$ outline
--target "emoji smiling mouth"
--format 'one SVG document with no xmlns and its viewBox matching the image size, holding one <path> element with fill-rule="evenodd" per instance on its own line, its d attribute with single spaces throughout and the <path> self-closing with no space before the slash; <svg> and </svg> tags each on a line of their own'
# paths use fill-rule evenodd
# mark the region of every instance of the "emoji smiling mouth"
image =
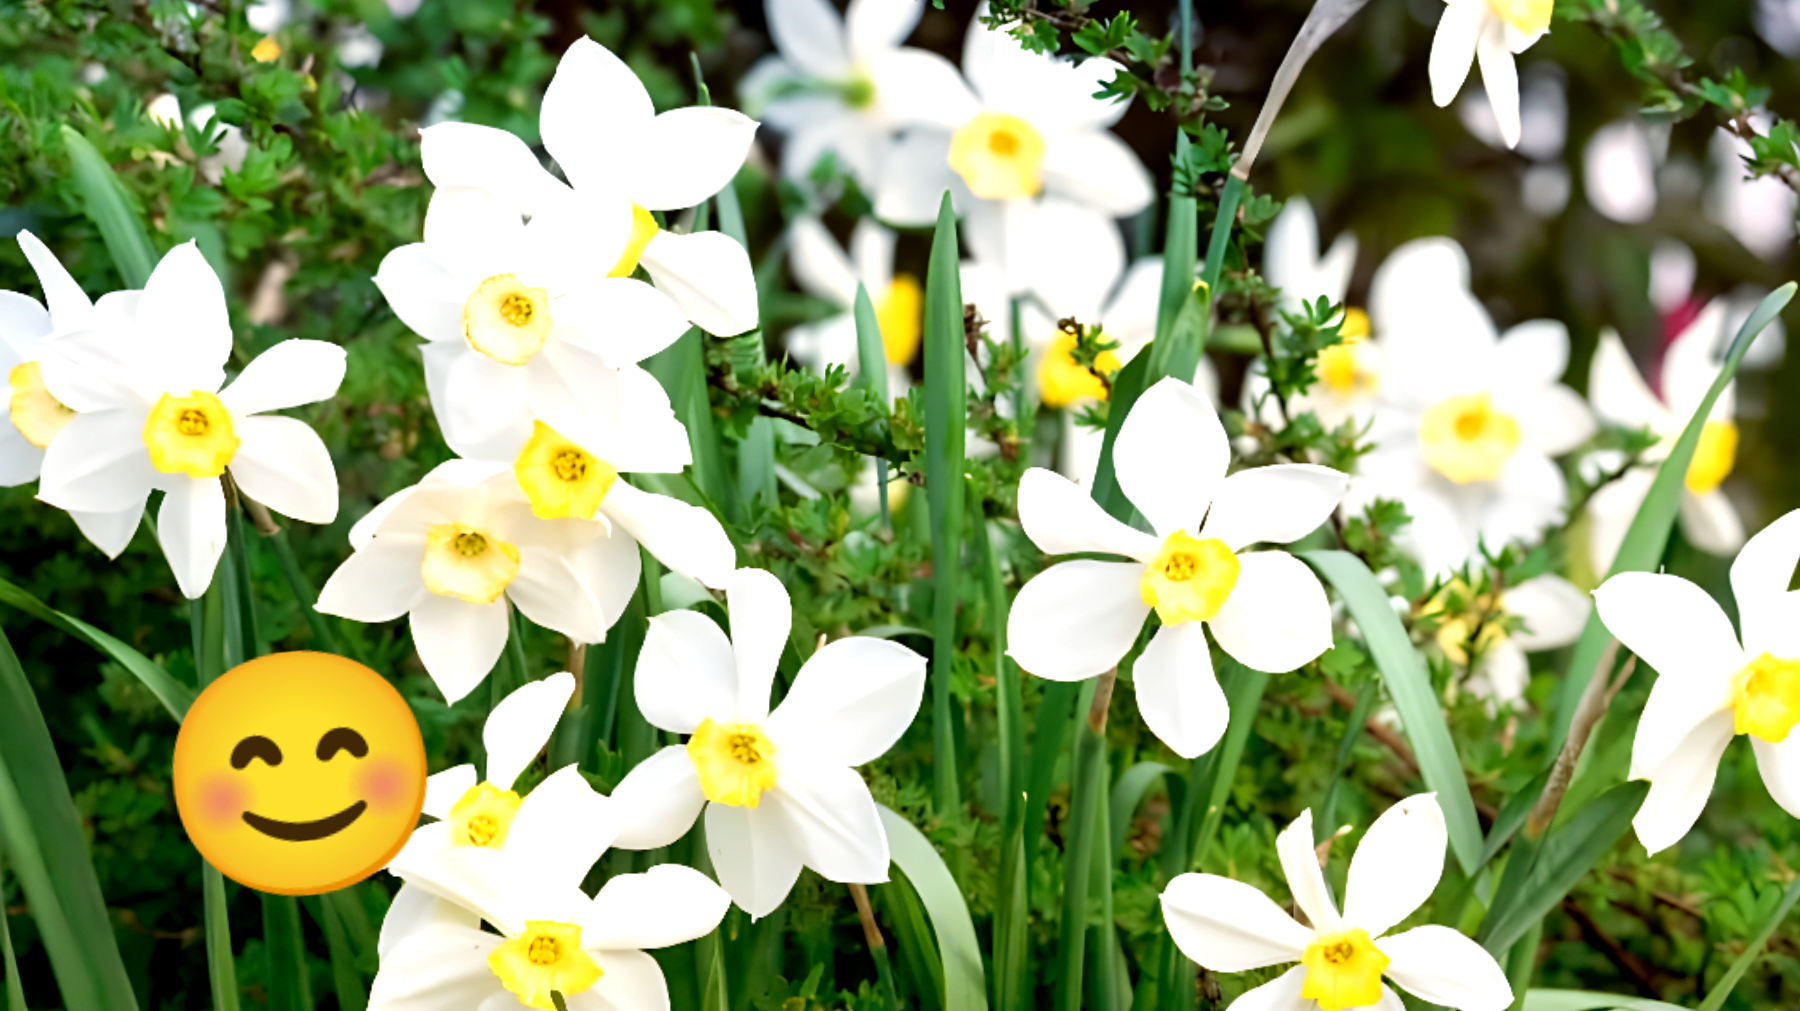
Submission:
<svg viewBox="0 0 1800 1011">
<path fill-rule="evenodd" d="M 322 819 L 308 822 L 286 822 L 267 818 L 248 811 L 242 814 L 243 821 L 257 831 L 280 840 L 298 842 L 319 840 L 337 833 L 356 821 L 367 808 L 367 803 L 360 800 L 338 813 Z"/>
</svg>

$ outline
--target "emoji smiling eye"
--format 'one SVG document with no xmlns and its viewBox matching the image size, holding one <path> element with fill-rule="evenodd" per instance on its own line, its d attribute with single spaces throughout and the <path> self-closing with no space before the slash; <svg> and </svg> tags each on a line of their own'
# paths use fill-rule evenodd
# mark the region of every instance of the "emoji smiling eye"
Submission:
<svg viewBox="0 0 1800 1011">
<path fill-rule="evenodd" d="M 341 727 L 326 732 L 320 739 L 316 753 L 320 761 L 328 761 L 340 751 L 347 751 L 357 758 L 366 757 L 369 749 L 363 737 L 353 729 Z"/>
<path fill-rule="evenodd" d="M 260 758 L 269 766 L 279 765 L 282 760 L 282 754 L 278 746 L 267 737 L 253 735 L 243 739 L 234 747 L 230 759 L 230 763 L 234 769 L 243 770 L 254 758 Z"/>
</svg>

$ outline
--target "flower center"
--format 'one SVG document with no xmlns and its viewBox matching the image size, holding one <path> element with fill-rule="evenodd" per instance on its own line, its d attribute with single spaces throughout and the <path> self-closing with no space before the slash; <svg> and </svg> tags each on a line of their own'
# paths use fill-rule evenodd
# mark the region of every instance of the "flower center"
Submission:
<svg viewBox="0 0 1800 1011">
<path fill-rule="evenodd" d="M 617 477 L 617 470 L 540 421 L 534 421 L 533 433 L 515 460 L 514 469 L 518 482 L 530 501 L 534 514 L 543 519 L 569 518 L 592 519 Z"/>
<path fill-rule="evenodd" d="M 1195 620 L 1209 621 L 1215 617 L 1235 587 L 1241 567 L 1237 557 L 1222 540 L 1215 538 L 1197 539 L 1181 530 L 1165 539 L 1157 555 L 1146 567 L 1140 580 L 1140 593 L 1144 602 L 1154 608 L 1165 626 Z"/>
<path fill-rule="evenodd" d="M 1320 1011 L 1342 1011 L 1342 1009 L 1373 1006 L 1381 1001 L 1381 977 L 1391 960 L 1377 949 L 1365 929 L 1352 928 L 1336 932 L 1318 934 L 1304 951 L 1301 961 L 1306 970 L 1302 991 L 1302 998 L 1316 1001 Z"/>
<path fill-rule="evenodd" d="M 847 106 L 856 110 L 866 110 L 874 104 L 877 92 L 874 83 L 869 77 L 860 74 L 842 85 L 841 93 L 842 99 Z"/>
<path fill-rule="evenodd" d="M 240 445 L 229 412 L 215 394 L 194 390 L 186 398 L 164 393 L 149 412 L 141 435 L 154 468 L 163 473 L 182 473 L 195 478 L 216 478 L 223 474 Z"/>
<path fill-rule="evenodd" d="M 922 321 L 922 289 L 916 278 L 906 274 L 896 274 L 876 305 L 876 316 L 887 362 L 901 366 L 909 365 L 916 355 L 920 344 Z"/>
<path fill-rule="evenodd" d="M 1002 200 L 1036 195 L 1042 189 L 1041 170 L 1045 149 L 1043 137 L 1029 122 L 1017 116 L 995 112 L 981 112 L 953 133 L 948 159 L 949 166 L 961 176 L 973 194 L 982 199 Z"/>
<path fill-rule="evenodd" d="M 761 792 L 774 788 L 777 777 L 773 744 L 758 725 L 750 723 L 718 724 L 708 717 L 696 728 L 687 745 L 688 754 L 694 765 L 704 795 L 709 801 L 754 809 L 758 806 Z"/>
<path fill-rule="evenodd" d="M 1319 379 L 1328 389 L 1341 396 L 1373 391 L 1377 383 L 1377 375 L 1363 365 L 1364 353 L 1360 346 L 1370 333 L 1369 320 L 1366 313 L 1359 309 L 1349 308 L 1340 330 L 1341 343 L 1324 349 L 1319 353 L 1316 370 Z"/>
<path fill-rule="evenodd" d="M 622 278 L 631 276 L 637 268 L 642 255 L 648 244 L 660 230 L 655 218 L 650 211 L 634 202 L 632 206 L 632 227 L 625 247 L 618 260 L 608 273 L 609 277 Z"/>
<path fill-rule="evenodd" d="M 47 448 L 52 440 L 74 416 L 75 412 L 50 394 L 43 382 L 40 365 L 36 362 L 27 362 L 13 367 L 7 376 L 10 389 L 10 415 L 12 422 L 24 438 L 38 449 Z"/>
<path fill-rule="evenodd" d="M 518 366 L 525 364 L 544 346 L 551 329 L 551 317 L 546 289 L 525 287 L 513 273 L 491 276 L 480 283 L 466 300 L 463 309 L 463 323 L 466 338 L 474 349 L 503 364 Z"/>
<path fill-rule="evenodd" d="M 488 604 L 497 600 L 519 571 L 519 554 L 514 545 L 469 527 L 449 522 L 428 528 L 421 571 L 425 585 L 431 592 L 476 604 Z"/>
<path fill-rule="evenodd" d="M 1107 387 L 1088 368 L 1074 363 L 1073 352 L 1077 342 L 1076 335 L 1060 329 L 1056 338 L 1045 351 L 1039 363 L 1038 376 L 1041 401 L 1045 406 L 1060 409 L 1084 399 L 1107 400 Z M 1116 372 L 1122 366 L 1114 351 L 1105 351 L 1098 356 L 1095 364 L 1102 372 Z"/>
<path fill-rule="evenodd" d="M 505 987 L 528 1007 L 553 1010 L 552 990 L 566 997 L 591 989 L 604 973 L 592 957 L 580 947 L 581 928 L 577 925 L 553 921 L 527 920 L 525 932 L 498 945 L 488 956 L 489 966 Z"/>
<path fill-rule="evenodd" d="M 1446 478 L 1458 484 L 1497 479 L 1520 446 L 1521 435 L 1518 423 L 1510 416 L 1493 408 L 1490 393 L 1481 393 L 1449 397 L 1427 409 L 1420 421 L 1420 440 L 1425 461 Z"/>
<path fill-rule="evenodd" d="M 1733 678 L 1734 712 L 1734 733 L 1749 734 L 1771 743 L 1782 743 L 1800 720 L 1800 659 L 1777 659 L 1765 651 L 1739 671 Z"/>
<path fill-rule="evenodd" d="M 467 790 L 450 809 L 448 817 L 453 845 L 498 848 L 503 846 L 509 827 L 521 804 L 521 797 L 515 791 L 499 789 L 490 782 L 483 781 Z"/>
<path fill-rule="evenodd" d="M 1492 13 L 1522 33 L 1535 36 L 1549 29 L 1554 4 L 1553 0 L 1489 0 L 1489 6 Z"/>
<path fill-rule="evenodd" d="M 1725 420 L 1705 422 L 1685 478 L 1686 489 L 1697 495 L 1704 495 L 1716 489 L 1731 472 L 1734 466 L 1739 434 L 1735 422 Z"/>
</svg>

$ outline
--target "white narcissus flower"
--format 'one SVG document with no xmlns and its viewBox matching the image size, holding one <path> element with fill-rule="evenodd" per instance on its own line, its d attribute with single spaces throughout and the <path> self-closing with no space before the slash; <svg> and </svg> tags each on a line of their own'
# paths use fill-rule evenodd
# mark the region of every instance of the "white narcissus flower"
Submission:
<svg viewBox="0 0 1800 1011">
<path fill-rule="evenodd" d="M 1613 576 L 1593 593 L 1604 626 L 1626 646 L 1659 674 L 1639 722 L 1632 753 L 1631 777 L 1650 781 L 1651 790 L 1632 824 L 1647 850 L 1654 854 L 1680 841 L 1697 821 L 1711 791 L 1719 760 L 1734 736 L 1748 735 L 1765 785 L 1773 799 L 1792 816 L 1800 817 L 1800 740 L 1791 733 L 1800 719 L 1800 594 L 1788 591 L 1800 553 L 1800 510 L 1781 517 L 1747 542 L 1730 569 L 1742 640 L 1724 611 L 1704 590 L 1687 580 L 1667 574 L 1634 572 Z"/>
<path fill-rule="evenodd" d="M 1513 1001 L 1505 971 L 1480 945 L 1448 926 L 1428 925 L 1389 934 L 1431 896 L 1441 876 L 1448 836 L 1436 795 L 1422 793 L 1393 805 L 1370 826 L 1351 860 L 1342 915 L 1333 901 L 1315 854 L 1311 810 L 1307 810 L 1278 836 L 1277 851 L 1293 900 L 1311 926 L 1301 924 L 1267 896 L 1248 884 L 1212 874 L 1186 873 L 1174 879 L 1160 897 L 1164 918 L 1174 943 L 1189 959 L 1215 972 L 1241 972 L 1289 962 L 1300 962 L 1281 976 L 1241 996 L 1236 1004 L 1259 1011 L 1338 1011 L 1361 1007 L 1398 1011 L 1402 1000 L 1383 983 L 1383 977 L 1422 1000 L 1463 1011 L 1504 1011 Z"/>
<path fill-rule="evenodd" d="M 668 1011 L 668 984 L 656 960 L 644 951 L 697 939 L 716 929 L 730 905 L 727 895 L 702 873 L 685 866 L 664 863 L 644 873 L 615 875 L 590 899 L 579 889 L 582 874 L 509 860 L 503 854 L 472 847 L 468 855 L 484 872 L 453 883 L 441 883 L 436 898 L 422 886 L 402 888 L 384 922 L 379 945 L 380 967 L 370 991 L 369 1011 L 457 1011 L 555 1008 L 552 991 L 560 994 L 570 1011 Z M 500 932 L 482 930 L 483 920 Z"/>
<path fill-rule="evenodd" d="M 1167 378 L 1141 396 L 1126 417 L 1114 448 L 1119 487 L 1156 532 L 1148 535 L 1110 517 L 1079 486 L 1045 469 L 1027 470 L 1018 493 L 1024 532 L 1046 553 L 1102 552 L 1125 556 L 1133 561 L 1070 560 L 1054 565 L 1024 585 L 1013 605 L 1008 626 L 1009 653 L 1025 671 L 1062 682 L 1088 679 L 1116 666 L 1134 644 L 1147 614 L 1155 609 L 1161 626 L 1132 669 L 1139 707 L 1149 728 L 1176 753 L 1191 758 L 1208 751 L 1225 731 L 1229 711 L 1213 670 L 1204 625 L 1228 654 L 1251 669 L 1274 673 L 1291 671 L 1319 656 L 1332 645 L 1331 612 L 1322 586 L 1305 564 L 1282 550 L 1245 551 L 1252 543 L 1290 543 L 1317 528 L 1336 508 L 1347 480 L 1344 474 L 1313 465 L 1281 465 L 1244 470 L 1226 477 L 1230 448 L 1215 409 L 1191 385 Z"/>
<path fill-rule="evenodd" d="M 40 360 L 55 353 L 57 336 L 94 327 L 103 313 L 109 316 L 137 294 L 123 291 L 102 297 L 99 307 L 92 303 L 51 251 L 29 231 L 21 230 L 16 239 L 35 271 L 45 295 L 45 304 L 17 292 L 0 291 L 0 369 L 6 370 L 9 424 L 0 425 L 0 487 L 13 487 L 38 479 L 47 447 L 75 414 L 47 390 Z M 140 508 L 112 513 L 71 512 L 71 517 L 85 536 L 111 558 L 119 556 L 137 530 Z"/>
<path fill-rule="evenodd" d="M 1324 297 L 1334 304 L 1340 304 L 1347 294 L 1356 259 L 1358 244 L 1356 236 L 1347 232 L 1340 235 L 1321 257 L 1318 221 L 1309 201 L 1303 196 L 1290 197 L 1269 228 L 1264 248 L 1263 274 L 1270 285 L 1281 289 L 1280 309 L 1300 313 L 1302 305 Z"/>
<path fill-rule="evenodd" d="M 847 366 L 853 375 L 858 369 L 858 343 L 853 311 L 858 283 L 864 287 L 874 308 L 889 369 L 889 392 L 903 396 L 907 381 L 906 369 L 918 355 L 922 334 L 924 291 L 922 279 L 894 270 L 895 233 L 869 218 L 859 219 L 852 232 L 848 251 L 842 248 L 818 218 L 807 216 L 795 219 L 790 228 L 789 264 L 800 289 L 844 311 L 838 315 L 793 327 L 785 337 L 790 354 L 807 366 L 821 372 L 830 365 Z"/>
<path fill-rule="evenodd" d="M 481 187 L 511 201 L 529 217 L 564 215 L 570 186 L 581 203 L 611 205 L 623 199 L 630 209 L 629 231 L 588 244 L 595 255 L 605 258 L 599 273 L 628 278 L 640 265 L 690 322 L 711 333 L 728 337 L 756 327 L 758 315 L 755 284 L 747 251 L 733 239 L 717 231 L 679 234 L 661 229 L 650 212 L 675 210 L 699 205 L 731 182 L 747 156 L 757 124 L 736 111 L 715 107 L 687 107 L 656 114 L 648 93 L 629 67 L 601 45 L 584 36 L 566 51 L 545 94 L 539 118 L 543 144 L 568 181 L 566 185 L 545 170 L 521 139 L 505 131 L 463 123 L 444 123 L 421 132 L 424 172 L 437 187 Z"/>
<path fill-rule="evenodd" d="M 781 705 L 770 713 L 768 704 L 776 668 L 792 622 L 786 587 L 767 571 L 745 568 L 732 578 L 728 592 L 731 638 L 710 619 L 693 611 L 675 611 L 652 617 L 634 680 L 638 706 L 652 726 L 690 737 L 684 745 L 667 746 L 631 771 L 612 794 L 624 825 L 615 845 L 632 850 L 666 846 L 686 833 L 705 809 L 707 846 L 720 881 L 735 902 L 755 918 L 772 912 L 789 893 L 803 865 L 836 882 L 879 883 L 887 880 L 888 842 L 871 795 L 855 768 L 882 755 L 898 740 L 917 712 L 925 679 L 925 660 L 890 640 L 853 636 L 825 644 L 802 666 Z"/>
<path fill-rule="evenodd" d="M 786 136 L 781 158 L 784 175 L 797 179 L 806 176 L 825 153 L 830 153 L 867 187 L 878 177 L 883 154 L 894 130 L 919 123 L 952 128 L 959 123 L 945 119 L 974 101 L 955 66 L 938 54 L 901 45 L 920 20 L 925 0 L 851 0 L 842 18 L 828 0 L 764 0 L 770 32 L 778 52 L 762 59 L 737 83 L 747 107 Z"/>
<path fill-rule="evenodd" d="M 1446 0 L 1447 6 L 1437 28 L 1429 58 L 1429 73 L 1434 103 L 1441 108 L 1449 105 L 1460 91 L 1474 61 L 1480 64 L 1483 82 L 1503 138 L 1509 149 L 1518 145 L 1522 133 L 1518 74 L 1513 55 L 1524 51 L 1549 31 L 1554 0 Z"/>
<path fill-rule="evenodd" d="M 1723 367 L 1713 354 L 1725 332 L 1727 304 L 1715 299 L 1666 349 L 1661 370 L 1662 398 L 1651 392 L 1615 331 L 1603 331 L 1590 371 L 1589 398 L 1598 417 L 1625 427 L 1648 427 L 1660 440 L 1644 457 L 1645 464 L 1657 464 L 1666 458 Z M 1742 520 L 1720 486 L 1734 467 L 1739 436 L 1734 420 L 1735 384 L 1728 384 L 1709 414 L 1685 476 L 1680 513 L 1683 534 L 1691 544 L 1713 555 L 1728 555 L 1742 546 L 1745 536 Z M 1617 480 L 1596 491 L 1587 508 L 1593 522 L 1589 545 L 1594 572 L 1607 574 L 1632 521 L 1655 480 L 1656 466 L 1643 466 L 1630 469 Z"/>
<path fill-rule="evenodd" d="M 620 526 L 592 519 L 539 519 L 509 466 L 455 459 L 437 467 L 418 484 L 387 499 L 351 530 L 352 556 L 337 569 L 321 591 L 317 607 L 322 612 L 364 622 L 385 622 L 408 614 L 414 643 L 424 667 L 450 703 L 461 699 L 485 678 L 504 649 L 509 633 L 509 602 L 534 622 L 583 643 L 596 643 L 621 615 L 638 581 L 641 563 L 635 540 Z"/>
<path fill-rule="evenodd" d="M 625 240 L 627 209 L 566 198 L 563 210 L 523 221 L 514 207 L 488 190 L 448 186 L 435 191 L 426 214 L 424 241 L 399 247 L 385 257 L 374 280 L 400 318 L 428 342 L 423 349 L 428 388 L 447 443 L 462 456 L 491 459 L 509 455 L 531 434 L 533 417 L 544 418 L 563 431 L 579 432 L 617 467 L 627 470 L 679 470 L 687 461 L 687 439 L 659 383 L 636 364 L 677 340 L 689 325 L 674 303 L 650 284 L 624 277 L 609 277 L 591 252 Z"/>
<path fill-rule="evenodd" d="M 1469 588 L 1458 579 L 1444 593 L 1454 590 L 1467 601 L 1466 613 L 1441 623 L 1435 637 L 1446 657 L 1460 667 L 1468 667 L 1473 649 L 1475 665 L 1465 686 L 1470 692 L 1497 705 L 1514 705 L 1522 700 L 1529 681 L 1528 653 L 1560 648 L 1575 643 L 1585 625 L 1591 604 L 1583 593 L 1564 578 L 1544 573 L 1501 591 L 1498 601 L 1487 599 L 1468 601 Z M 1501 623 L 1508 616 L 1519 619 L 1524 627 L 1510 634 Z M 1440 594 L 1438 607 L 1445 602 Z"/>
<path fill-rule="evenodd" d="M 192 600 L 205 593 L 226 543 L 226 502 L 221 478 L 228 468 L 238 489 L 278 513 L 311 523 L 330 523 L 338 511 L 337 481 L 326 446 L 305 422 L 268 413 L 331 399 L 345 376 L 345 351 L 336 345 L 312 340 L 285 340 L 254 359 L 228 387 L 223 367 L 232 350 L 232 336 L 222 284 L 191 241 L 165 254 L 142 292 L 118 301 L 116 311 L 97 311 L 93 330 L 66 335 L 40 364 L 48 394 L 77 412 L 50 444 L 43 462 L 38 497 L 69 512 L 108 513 L 135 526 L 152 490 L 163 490 L 157 533 L 182 593 Z"/>
<path fill-rule="evenodd" d="M 1567 504 L 1567 484 L 1552 457 L 1572 450 L 1590 437 L 1596 426 L 1584 400 L 1558 381 L 1568 364 L 1569 342 L 1566 326 L 1551 320 L 1528 321 L 1498 336 L 1489 315 L 1468 289 L 1468 262 L 1459 245 L 1448 239 L 1427 239 L 1408 252 L 1410 286 L 1374 290 L 1370 314 L 1383 328 L 1382 406 L 1369 433 L 1378 448 L 1362 459 L 1345 508 L 1353 514 L 1377 496 L 1401 500 L 1414 520 L 1401 539 L 1430 573 L 1448 571 L 1477 556 L 1482 543 L 1495 550 L 1512 541 L 1535 542 L 1545 526 L 1558 522 Z"/>
</svg>

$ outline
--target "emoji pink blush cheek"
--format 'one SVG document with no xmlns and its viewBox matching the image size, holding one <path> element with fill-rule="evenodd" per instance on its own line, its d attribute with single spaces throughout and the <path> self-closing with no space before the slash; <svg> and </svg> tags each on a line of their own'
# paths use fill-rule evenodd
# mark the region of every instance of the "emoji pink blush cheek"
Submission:
<svg viewBox="0 0 1800 1011">
<path fill-rule="evenodd" d="M 240 777 L 229 775 L 217 775 L 209 778 L 198 791 L 199 815 L 204 821 L 215 826 L 224 826 L 238 823 L 243 813 L 251 806 L 252 792 Z"/>
<path fill-rule="evenodd" d="M 377 810 L 391 810 L 411 802 L 413 792 L 401 763 L 389 758 L 377 758 L 372 760 L 359 776 L 358 795 Z"/>
</svg>

